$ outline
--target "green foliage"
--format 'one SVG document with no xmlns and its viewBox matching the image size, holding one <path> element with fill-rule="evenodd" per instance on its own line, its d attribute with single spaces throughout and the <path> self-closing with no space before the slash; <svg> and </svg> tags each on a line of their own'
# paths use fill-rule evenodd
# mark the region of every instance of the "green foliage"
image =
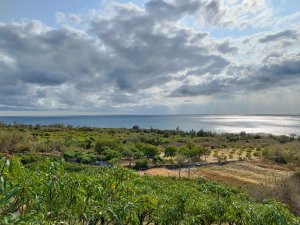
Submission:
<svg viewBox="0 0 300 225">
<path fill-rule="evenodd" d="M 262 203 L 256 203 L 246 195 L 238 190 L 202 180 L 203 179 L 194 180 L 171 178 L 149 177 L 140 177 L 131 171 L 116 167 L 111 168 L 97 167 L 77 166 L 77 173 L 73 172 L 75 167 L 70 170 L 70 165 L 62 162 L 55 162 L 47 160 L 29 168 L 25 168 L 19 161 L 2 158 L 0 162 L 0 224 L 138 224 L 225 224 L 237 224 L 250 225 L 254 224 L 267 225 L 271 224 L 275 225 L 279 224 L 299 225 L 300 221 L 283 205 L 274 201 L 270 201 Z"/>
<path fill-rule="evenodd" d="M 147 160 L 149 159 L 143 158 L 145 159 L 140 159 L 135 162 L 135 169 L 139 170 L 140 169 L 144 169 L 148 168 L 149 161 Z"/>
<path fill-rule="evenodd" d="M 290 137 L 289 137 L 285 135 L 280 135 L 282 136 L 278 136 L 277 138 L 280 143 L 286 143 L 290 141 Z"/>
<path fill-rule="evenodd" d="M 112 159 L 122 158 L 121 157 L 121 156 L 120 152 L 119 152 L 115 150 L 113 150 L 108 147 L 104 147 L 103 156 L 104 156 L 103 160 L 108 161 Z"/>
<path fill-rule="evenodd" d="M 179 150 L 179 154 L 186 156 L 186 157 L 191 158 L 197 157 L 199 159 L 202 154 L 203 156 L 204 152 L 204 148 L 200 146 L 191 146 L 190 144 L 190 147 L 181 147 Z"/>
<path fill-rule="evenodd" d="M 177 153 L 177 147 L 173 146 L 170 146 L 166 147 L 164 152 L 166 157 L 175 157 Z"/>
<path fill-rule="evenodd" d="M 20 159 L 21 163 L 25 165 L 25 164 L 29 164 L 38 162 L 38 161 L 42 160 L 42 156 L 37 154 L 25 154 L 21 156 Z"/>
<path fill-rule="evenodd" d="M 71 161 L 81 163 L 89 164 L 94 163 L 97 157 L 94 152 L 90 151 L 83 151 L 79 149 L 75 149 L 77 150 L 71 150 L 65 151 L 63 156 L 67 161 Z"/>
<path fill-rule="evenodd" d="M 146 145 L 142 145 L 140 150 L 144 153 L 145 156 L 149 158 L 153 158 L 158 155 L 159 155 L 158 147 L 150 144 L 144 144 Z"/>
<path fill-rule="evenodd" d="M 161 156 L 157 155 L 153 157 L 153 162 L 157 164 L 160 164 L 164 162 L 164 160 Z"/>
<path fill-rule="evenodd" d="M 143 151 L 143 147 L 148 144 L 157 147 L 158 154 L 165 151 L 168 146 L 179 146 L 176 154 L 181 154 L 179 148 L 185 147 L 192 151 L 185 153 L 190 160 L 199 160 L 199 157 L 192 153 L 195 147 L 200 146 L 204 146 L 203 151 L 200 155 L 208 155 L 210 146 L 215 146 L 214 150 L 222 148 L 230 148 L 237 150 L 231 154 L 237 154 L 240 158 L 245 157 L 246 153 L 251 151 L 252 156 L 256 151 L 262 152 L 261 159 L 267 159 L 277 161 L 279 155 L 288 164 L 300 165 L 300 138 L 293 134 L 289 136 L 279 136 L 260 134 L 258 135 L 245 133 L 235 134 L 218 134 L 203 130 L 197 131 L 193 130 L 186 132 L 179 129 L 174 130 L 143 129 L 136 126 L 132 129 L 95 128 L 91 127 L 79 127 L 65 126 L 61 124 L 56 124 L 48 126 L 43 126 L 39 125 L 35 126 L 15 124 L 16 125 L 6 125 L 2 123 L 0 126 L 0 153 L 9 154 L 23 154 L 40 153 L 43 155 L 57 155 L 62 156 L 64 152 L 74 149 L 84 152 L 87 150 L 93 150 L 104 157 L 103 152 L 105 147 L 118 151 L 123 159 L 132 162 L 136 159 L 143 157 L 148 150 Z M 156 155 L 155 150 L 150 155 L 146 153 L 146 156 L 153 159 Z M 170 157 L 174 157 L 174 149 L 170 153 Z M 167 149 L 166 156 L 169 154 Z"/>
<path fill-rule="evenodd" d="M 110 136 L 103 136 L 97 140 L 94 147 L 96 152 L 97 151 L 100 154 L 102 154 L 104 151 L 106 147 L 111 148 L 109 149 L 117 150 L 119 146 L 118 142 L 119 141 L 114 138 Z"/>
</svg>

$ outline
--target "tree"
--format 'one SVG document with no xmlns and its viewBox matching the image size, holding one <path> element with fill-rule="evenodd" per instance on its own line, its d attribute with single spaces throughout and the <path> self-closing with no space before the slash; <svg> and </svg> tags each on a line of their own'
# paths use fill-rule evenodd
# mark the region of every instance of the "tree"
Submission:
<svg viewBox="0 0 300 225">
<path fill-rule="evenodd" d="M 158 155 L 159 155 L 159 152 L 157 147 L 153 145 L 149 144 L 147 144 L 143 146 L 142 149 L 141 149 L 145 156 L 149 158 L 153 158 Z"/>
<path fill-rule="evenodd" d="M 104 149 L 103 153 L 104 157 L 104 160 L 107 161 L 112 159 L 116 159 L 121 157 L 121 155 L 118 151 L 110 149 L 110 148 L 106 146 Z"/>
<path fill-rule="evenodd" d="M 148 168 L 148 165 L 149 161 L 148 160 L 144 158 L 145 159 L 140 159 L 136 161 L 135 165 L 135 169 L 144 169 Z"/>
<path fill-rule="evenodd" d="M 140 127 L 138 125 L 134 125 L 132 128 L 132 130 L 136 130 L 136 131 L 140 130 Z"/>
<path fill-rule="evenodd" d="M 206 159 L 211 153 L 210 149 L 204 148 L 203 149 L 203 154 L 205 157 L 205 162 L 206 160 Z"/>
<path fill-rule="evenodd" d="M 100 154 L 102 154 L 105 149 L 105 147 L 107 147 L 111 149 L 116 150 L 118 148 L 118 144 L 117 140 L 114 139 L 110 137 L 105 137 L 107 136 L 103 137 L 102 137 L 96 141 L 94 148 L 96 152 L 97 151 Z"/>
<path fill-rule="evenodd" d="M 203 155 L 205 153 L 205 149 L 201 146 L 195 146 L 191 148 L 184 147 L 180 149 L 180 153 L 188 158 L 197 158 L 199 160 L 202 154 Z"/>
<path fill-rule="evenodd" d="M 177 155 L 175 159 L 178 164 L 179 164 L 179 168 L 178 173 L 179 171 L 179 178 L 181 175 L 181 165 L 185 163 L 187 159 L 186 156 L 182 155 Z"/>
<path fill-rule="evenodd" d="M 130 167 L 132 163 L 135 159 L 139 159 L 143 157 L 144 156 L 143 152 L 140 151 L 140 150 L 133 146 L 122 146 L 121 153 L 123 157 L 126 157 L 129 161 L 128 167 L 129 166 Z"/>
<path fill-rule="evenodd" d="M 168 146 L 167 148 L 166 146 L 165 152 L 164 152 L 166 157 L 175 157 L 177 153 L 177 148 L 174 146 Z"/>
<path fill-rule="evenodd" d="M 93 137 L 88 137 L 90 138 L 86 138 L 84 141 L 84 148 L 87 149 L 91 149 L 92 147 L 92 145 L 94 141 Z"/>
</svg>

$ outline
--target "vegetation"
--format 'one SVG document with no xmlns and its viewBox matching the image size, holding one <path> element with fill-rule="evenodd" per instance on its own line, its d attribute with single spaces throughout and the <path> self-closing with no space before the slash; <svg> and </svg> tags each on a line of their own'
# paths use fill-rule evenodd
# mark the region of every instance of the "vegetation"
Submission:
<svg viewBox="0 0 300 225">
<path fill-rule="evenodd" d="M 175 161 L 179 159 L 185 158 L 185 162 L 189 162 L 205 160 L 210 155 L 214 157 L 216 161 L 225 161 L 229 159 L 233 160 L 235 154 L 240 159 L 250 160 L 255 157 L 273 161 L 277 163 L 291 164 L 300 166 L 300 138 L 295 135 L 285 136 L 278 136 L 258 134 L 246 134 L 244 131 L 239 134 L 218 134 L 201 130 L 197 132 L 193 130 L 189 132 L 184 132 L 179 129 L 175 130 L 142 129 L 135 125 L 132 129 L 107 129 L 84 127 L 74 128 L 70 126 L 58 125 L 49 126 L 13 125 L 0 124 L 0 153 L 12 155 L 25 154 L 33 154 L 54 155 L 59 156 L 74 162 L 93 164 L 97 161 L 108 161 L 111 163 L 134 165 L 137 160 L 145 158 L 149 160 L 149 165 L 160 163 L 167 163 Z M 227 155 L 222 154 L 221 149 L 229 149 L 230 153 Z"/>
<path fill-rule="evenodd" d="M 172 178 L 150 177 L 141 177 L 132 171 L 117 167 L 107 167 L 77 166 L 80 164 L 67 164 L 59 160 L 47 160 L 25 166 L 20 161 L 14 158 L 10 160 L 4 157 L 0 160 L 0 224 L 141 224 L 247 224 L 280 224 L 299 225 L 300 221 L 283 204 L 273 201 L 261 203 L 256 203 L 244 193 L 232 188 L 209 182 L 200 179 L 192 180 Z"/>
<path fill-rule="evenodd" d="M 240 190 L 200 179 L 170 178 L 139 176 L 133 171 L 118 166 L 123 165 L 138 170 L 146 169 L 156 165 L 176 164 L 181 165 L 194 162 L 206 161 L 208 157 L 220 162 L 231 160 L 252 160 L 256 158 L 273 162 L 277 164 L 287 164 L 300 167 L 300 138 L 295 135 L 287 136 L 277 136 L 258 134 L 218 134 L 201 130 L 186 132 L 179 129 L 173 130 L 142 129 L 136 125 L 131 129 L 107 129 L 58 125 L 47 126 L 15 125 L 0 124 L 0 184 L 0 224 L 237 224 L 300 224 L 298 220 L 285 205 L 272 199 L 288 204 L 297 214 L 299 205 L 295 195 L 288 195 L 299 187 L 299 177 L 284 181 L 271 188 L 267 186 L 249 188 L 248 192 L 254 199 Z M 223 150 L 229 151 L 227 156 Z"/>
<path fill-rule="evenodd" d="M 282 180 L 275 180 L 273 185 L 271 186 L 270 186 L 263 184 L 255 186 L 248 186 L 246 190 L 250 195 L 254 197 L 257 201 L 262 202 L 266 199 L 276 199 L 276 200 L 284 203 L 289 205 L 294 213 L 300 216 L 300 173 L 296 172 L 291 176 Z"/>
</svg>

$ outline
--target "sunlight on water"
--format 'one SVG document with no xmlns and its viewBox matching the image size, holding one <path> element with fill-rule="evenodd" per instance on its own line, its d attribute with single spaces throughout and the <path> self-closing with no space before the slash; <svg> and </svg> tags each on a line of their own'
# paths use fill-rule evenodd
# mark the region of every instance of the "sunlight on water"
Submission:
<svg viewBox="0 0 300 225">
<path fill-rule="evenodd" d="M 292 133 L 300 134 L 300 117 L 296 116 L 237 116 L 233 116 L 227 115 L 225 116 L 207 116 L 207 119 L 211 119 L 215 124 L 213 130 L 220 132 L 232 132 L 237 133 L 243 131 L 250 133 L 269 133 L 277 135 L 283 134 L 288 135 Z M 204 118 L 200 118 L 201 121 Z"/>
<path fill-rule="evenodd" d="M 187 131 L 194 129 L 196 131 L 201 129 L 219 132 L 239 133 L 239 132 L 244 131 L 248 133 L 268 133 L 276 135 L 289 135 L 293 133 L 300 135 L 300 116 L 292 115 L 287 116 L 271 115 L 154 115 L 141 115 L 137 116 L 133 115 L 123 115 L 121 116 L 65 116 L 43 117 L 0 117 L 0 121 L 7 123 L 12 123 L 16 122 L 22 124 L 40 124 L 44 125 L 55 124 L 62 124 L 76 126 L 87 126 L 105 128 L 131 128 L 135 125 L 138 125 L 142 128 L 175 129 L 178 127 L 182 130 Z"/>
</svg>

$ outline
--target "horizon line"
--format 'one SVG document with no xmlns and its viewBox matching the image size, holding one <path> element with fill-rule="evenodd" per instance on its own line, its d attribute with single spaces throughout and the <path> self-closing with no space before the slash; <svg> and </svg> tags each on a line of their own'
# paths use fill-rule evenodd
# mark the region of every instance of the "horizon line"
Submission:
<svg viewBox="0 0 300 225">
<path fill-rule="evenodd" d="M 13 115 L 4 115 L 0 113 L 0 117 L 65 117 L 90 116 L 224 116 L 228 115 L 241 116 L 300 116 L 300 113 L 174 113 L 154 114 L 84 114 L 75 114 L 51 114 L 47 114 L 41 115 L 43 114 L 39 114 L 33 115 L 35 114 L 21 115 L 17 115 L 19 114 Z"/>
</svg>

